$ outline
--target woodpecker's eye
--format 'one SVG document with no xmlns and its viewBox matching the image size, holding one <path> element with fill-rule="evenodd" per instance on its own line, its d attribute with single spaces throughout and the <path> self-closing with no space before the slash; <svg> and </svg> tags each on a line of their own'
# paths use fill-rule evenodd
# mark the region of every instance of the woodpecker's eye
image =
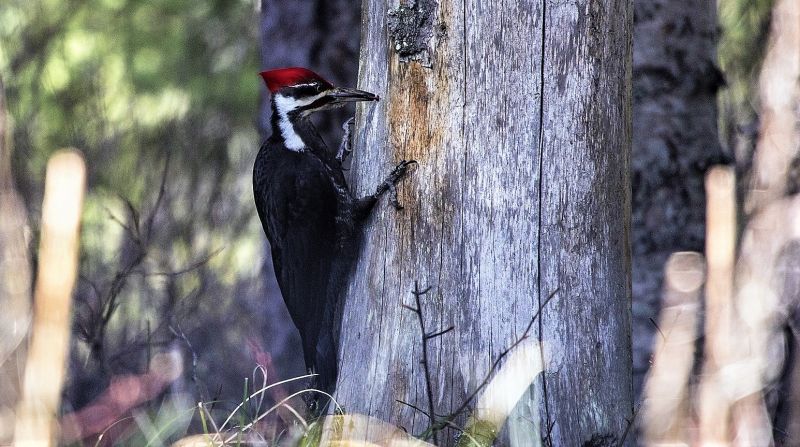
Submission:
<svg viewBox="0 0 800 447">
<path fill-rule="evenodd" d="M 315 81 L 295 86 L 294 89 L 296 93 L 301 96 L 311 96 L 316 95 L 322 92 L 326 88 L 320 83 Z"/>
</svg>

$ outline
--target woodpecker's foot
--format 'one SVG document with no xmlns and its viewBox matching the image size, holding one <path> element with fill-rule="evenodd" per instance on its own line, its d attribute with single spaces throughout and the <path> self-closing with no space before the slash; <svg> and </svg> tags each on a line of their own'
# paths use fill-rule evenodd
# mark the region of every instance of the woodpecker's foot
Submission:
<svg viewBox="0 0 800 447">
<path fill-rule="evenodd" d="M 352 128 L 354 124 L 354 117 L 350 117 L 342 126 L 344 134 L 337 153 L 336 158 L 341 164 L 349 157 L 352 152 Z"/>
<path fill-rule="evenodd" d="M 320 408 L 319 397 L 318 393 L 314 392 L 307 392 L 303 394 L 303 399 L 309 412 L 309 414 L 315 417 L 319 415 Z M 306 388 L 312 389 L 315 387 L 316 381 L 316 374 L 313 368 L 309 367 L 306 371 L 308 375 L 315 375 L 310 378 Z"/>
<path fill-rule="evenodd" d="M 395 209 L 400 210 L 404 208 L 399 201 L 397 194 L 396 185 L 408 172 L 409 168 L 412 164 L 419 164 L 414 160 L 407 161 L 403 160 L 393 170 L 376 189 L 375 198 L 379 197 L 387 191 L 391 193 L 391 202 Z"/>
<path fill-rule="evenodd" d="M 308 411 L 309 415 L 313 417 L 318 417 L 320 414 L 319 404 L 319 400 L 318 396 L 312 396 L 316 393 L 306 393 L 306 396 L 304 396 L 304 400 L 306 404 Z"/>
<path fill-rule="evenodd" d="M 390 194 L 390 201 L 396 210 L 401 210 L 404 208 L 403 206 L 399 201 L 396 185 L 394 184 L 390 184 L 389 187 L 388 191 Z"/>
</svg>

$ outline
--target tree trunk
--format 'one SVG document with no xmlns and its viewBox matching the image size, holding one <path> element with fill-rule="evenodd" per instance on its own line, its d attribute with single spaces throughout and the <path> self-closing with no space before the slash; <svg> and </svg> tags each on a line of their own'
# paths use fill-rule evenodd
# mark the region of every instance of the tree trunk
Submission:
<svg viewBox="0 0 800 447">
<path fill-rule="evenodd" d="M 438 414 L 450 413 L 484 378 L 493 360 L 522 334 L 535 312 L 553 295 L 533 329 L 545 347 L 546 370 L 516 411 L 527 418 L 511 417 L 509 436 L 545 437 L 555 445 L 614 445 L 622 439 L 632 412 L 630 329 L 629 179 L 632 4 L 629 0 L 520 1 L 498 2 L 418 0 L 402 6 L 382 0 L 364 1 L 359 87 L 381 95 L 382 102 L 359 109 L 351 183 L 359 195 L 368 194 L 399 159 L 418 159 L 418 169 L 400 185 L 403 212 L 381 203 L 365 229 L 363 249 L 345 297 L 340 342 L 341 371 L 336 397 L 347 411 L 377 416 L 416 433 L 427 427 L 426 417 L 396 400 L 426 408 L 425 384 L 422 372 L 420 335 L 414 314 L 400 305 L 411 302 L 414 282 L 433 287 L 422 301 L 428 330 L 456 328 L 430 342 L 433 403 Z"/>
</svg>

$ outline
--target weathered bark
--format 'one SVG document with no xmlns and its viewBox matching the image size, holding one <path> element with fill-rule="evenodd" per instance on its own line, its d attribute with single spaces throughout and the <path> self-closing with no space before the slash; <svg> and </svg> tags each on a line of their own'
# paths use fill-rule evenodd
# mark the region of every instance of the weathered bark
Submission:
<svg viewBox="0 0 800 447">
<path fill-rule="evenodd" d="M 378 207 L 366 230 L 363 249 L 345 299 L 340 346 L 341 369 L 337 398 L 349 412 L 369 413 L 417 432 L 426 426 L 426 417 L 396 400 L 426 408 L 418 331 L 414 314 L 400 306 L 411 301 L 414 281 L 434 289 L 422 300 L 429 329 L 456 327 L 431 343 L 434 404 L 438 413 L 449 413 L 481 382 L 495 357 L 515 341 L 549 295 L 556 294 L 543 311 L 535 334 L 546 347 L 546 372 L 516 411 L 529 415 L 529 421 L 517 418 L 509 436 L 548 437 L 554 445 L 612 445 L 621 440 L 632 411 L 629 264 L 629 184 L 631 45 L 632 6 L 629 0 L 524 1 L 500 2 L 418 0 L 399 10 L 395 2 L 371 0 L 363 2 L 360 87 L 384 98 L 379 104 L 359 109 L 351 183 L 359 194 L 370 193 L 392 164 L 402 159 L 418 159 L 419 167 L 400 187 L 405 210 L 399 213 L 384 204 Z"/>
<path fill-rule="evenodd" d="M 657 319 L 660 305 L 664 264 L 671 253 L 684 250 L 702 251 L 704 246 L 705 198 L 703 184 L 706 168 L 724 159 L 718 139 L 716 93 L 722 79 L 715 65 L 716 51 L 716 3 L 712 1 L 680 0 L 636 0 L 634 36 L 633 73 L 633 141 L 632 164 L 633 215 L 632 238 L 633 266 L 633 308 L 634 382 L 637 396 L 649 366 L 655 328 L 651 319 Z"/>
</svg>

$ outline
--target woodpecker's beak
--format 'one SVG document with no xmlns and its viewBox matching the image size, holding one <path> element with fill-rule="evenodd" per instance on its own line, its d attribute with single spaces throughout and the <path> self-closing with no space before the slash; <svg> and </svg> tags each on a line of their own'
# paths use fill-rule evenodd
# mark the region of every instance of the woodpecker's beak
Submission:
<svg viewBox="0 0 800 447">
<path fill-rule="evenodd" d="M 334 103 L 342 103 L 364 101 L 378 101 L 379 97 L 371 93 L 357 89 L 336 87 L 327 94 L 326 96 L 332 99 Z"/>
</svg>

